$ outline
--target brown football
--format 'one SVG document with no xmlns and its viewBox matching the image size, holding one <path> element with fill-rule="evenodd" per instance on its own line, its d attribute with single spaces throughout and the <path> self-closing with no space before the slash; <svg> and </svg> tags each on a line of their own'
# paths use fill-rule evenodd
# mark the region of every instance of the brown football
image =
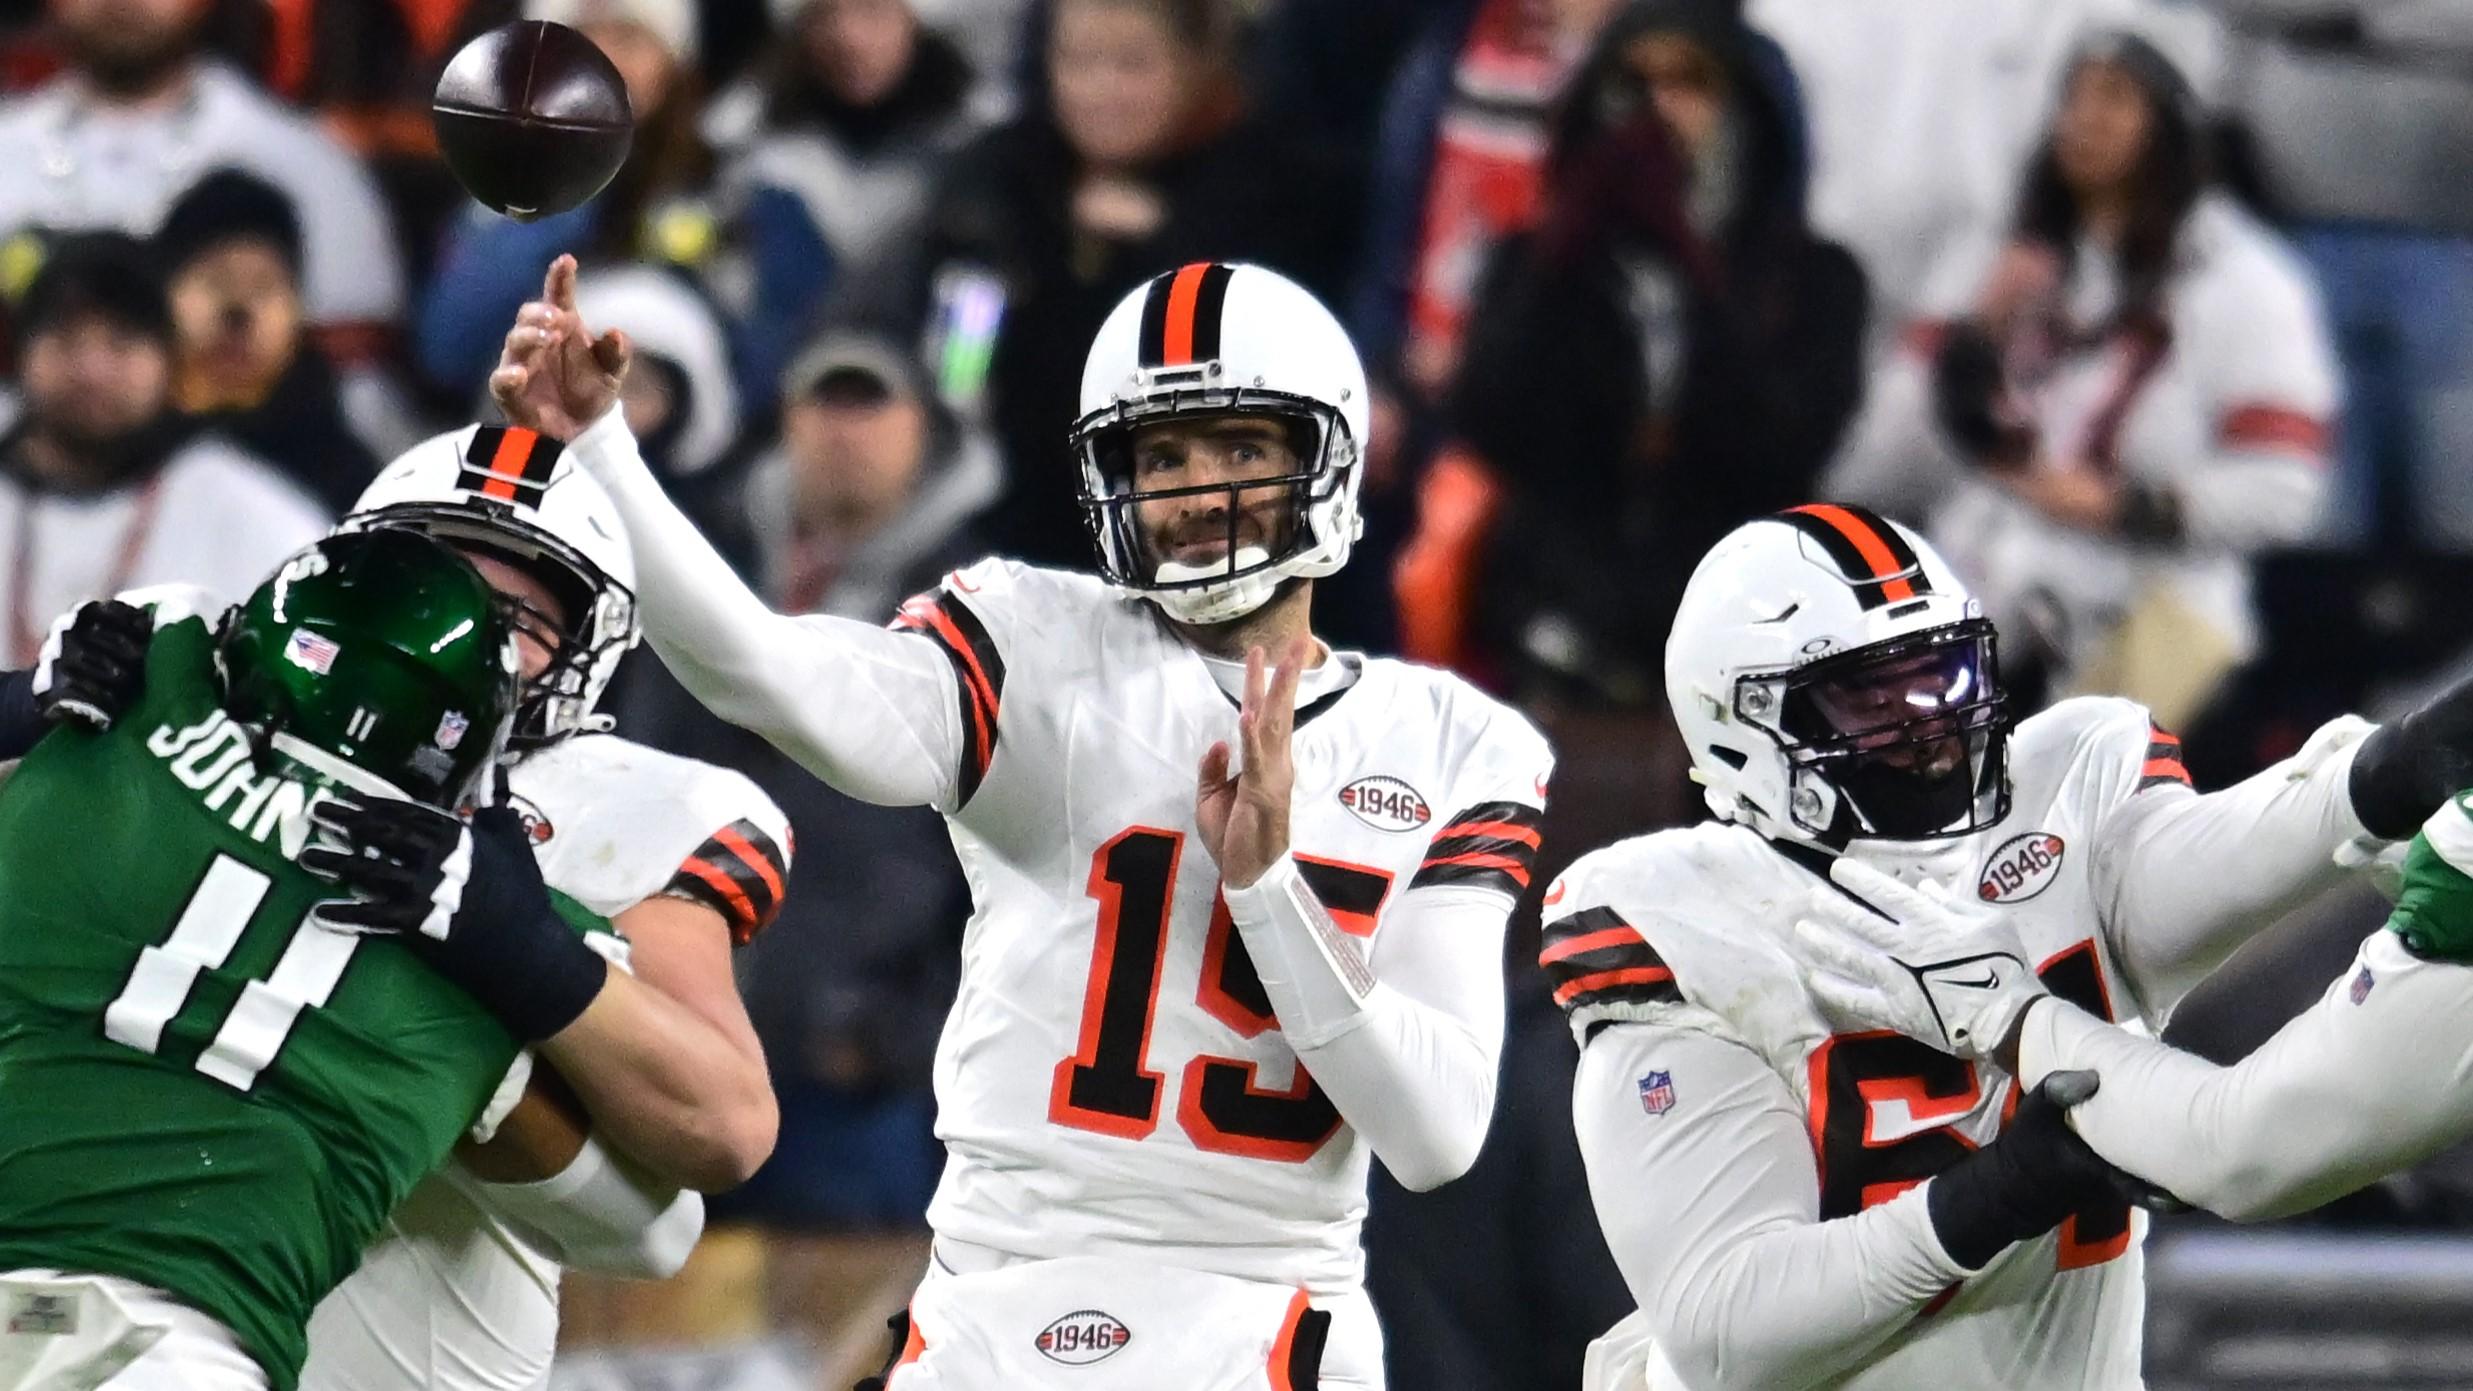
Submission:
<svg viewBox="0 0 2473 1391">
<path fill-rule="evenodd" d="M 634 125 L 622 76 L 598 46 L 576 30 L 553 22 L 518 21 L 484 32 L 461 49 L 443 70 L 433 97 L 433 124 L 448 167 L 473 198 L 494 210 L 526 220 L 572 209 L 600 191 L 624 164 Z"/>
</svg>

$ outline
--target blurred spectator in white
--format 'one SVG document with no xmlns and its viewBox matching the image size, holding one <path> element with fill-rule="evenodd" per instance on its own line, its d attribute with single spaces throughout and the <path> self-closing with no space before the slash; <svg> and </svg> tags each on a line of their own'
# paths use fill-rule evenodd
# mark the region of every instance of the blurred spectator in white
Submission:
<svg viewBox="0 0 2473 1391">
<path fill-rule="evenodd" d="M 0 440 L 0 605 L 7 615 L 7 664 L 32 665 L 51 621 L 80 602 L 139 586 L 188 581 L 221 593 L 246 593 L 286 556 L 325 532 L 330 517 L 270 467 L 212 435 L 198 434 L 172 409 L 173 331 L 163 278 L 146 247 L 118 233 L 97 233 L 63 242 L 30 287 L 20 309 L 19 415 Z"/>
<path fill-rule="evenodd" d="M 2322 287 L 2346 371 L 2347 411 L 2322 542 L 2386 557 L 2421 548 L 2473 553 L 2473 376 L 2473 183 L 2462 172 L 2473 167 L 2473 5 L 2460 0 L 2210 0 L 2236 29 L 2225 103 L 2250 129 L 2261 180 Z"/>
<path fill-rule="evenodd" d="M 2257 639 L 2250 598 L 2250 556 L 2308 533 L 2320 504 L 2340 386 L 2324 316 L 2308 275 L 2281 240 L 2208 182 L 2201 119 L 2185 80 L 2157 48 L 2130 34 L 2096 37 L 2074 57 L 2048 140 L 2030 165 L 2015 216 L 2004 234 L 1953 259 L 1948 319 L 1914 325 L 1882 374 L 1828 491 L 1923 520 L 1952 563 L 1968 574 L 2003 627 L 2006 669 L 2046 672 L 2053 696 L 2087 690 L 2131 695 L 2175 725 L 2200 712 Z"/>
<path fill-rule="evenodd" d="M 783 22 L 775 43 L 753 71 L 715 99 L 705 119 L 706 138 L 723 159 L 716 197 L 735 250 L 721 295 L 737 322 L 736 347 L 741 378 L 752 392 L 769 392 L 796 345 L 807 337 L 836 273 L 882 260 L 892 242 L 915 234 L 944 161 L 990 121 L 973 103 L 973 73 L 951 40 L 921 25 L 910 0 L 788 0 L 775 6 Z"/>
<path fill-rule="evenodd" d="M 712 162 L 699 132 L 702 101 L 694 0 L 527 0 L 526 17 L 572 25 L 600 46 L 624 78 L 636 126 L 627 160 L 606 189 L 572 211 L 522 223 L 471 204 L 450 232 L 418 311 L 414 332 L 417 365 L 427 381 L 452 397 L 471 398 L 481 393 L 517 308 L 539 290 L 543 268 L 563 252 L 595 266 L 647 259 L 700 274 L 720 245 L 716 221 L 704 196 Z"/>
<path fill-rule="evenodd" d="M 1426 520 L 1398 566 L 1405 639 L 1412 655 L 1471 668 L 1531 697 L 1558 692 L 1584 706 L 1663 707 L 1660 661 L 1671 608 L 1697 556 L 1743 520 L 1805 500 L 1860 400 L 1865 312 L 1864 276 L 1844 248 L 1816 238 L 1803 219 L 1806 142 L 1791 75 L 1774 45 L 1742 24 L 1729 0 L 1630 0 L 1608 24 L 1558 115 L 1539 226 L 1505 241 L 1480 284 L 1446 425 L 1456 446 L 1427 475 L 1428 495 L 1472 469 L 1494 501 L 1473 535 L 1457 516 Z"/>
<path fill-rule="evenodd" d="M 380 458 L 354 431 L 342 411 L 336 378 L 328 363 L 305 343 L 300 287 L 301 233 L 294 209 L 278 189 L 248 174 L 226 169 L 205 177 L 174 205 L 154 243 L 169 278 L 176 340 L 174 401 L 189 418 L 273 464 L 336 513 L 346 511 L 376 472 Z"/>
<path fill-rule="evenodd" d="M 813 1335 L 820 1364 L 810 1386 L 845 1388 L 883 1363 L 885 1317 L 902 1307 L 928 1257 L 924 1211 L 941 1169 L 930 1080 L 936 1037 L 958 981 L 959 942 L 970 900 L 947 836 L 933 812 L 867 806 L 832 791 L 753 735 L 711 719 L 657 670 L 629 690 L 626 721 L 665 747 L 742 770 L 778 799 L 811 853 L 794 865 L 781 919 L 737 958 L 739 980 L 781 1100 L 782 1135 L 771 1159 L 745 1186 L 712 1201 L 714 1223 L 758 1222 L 771 1231 L 766 1258 L 775 1305 Z M 1002 487 L 993 447 L 936 404 L 919 364 L 881 339 L 836 334 L 802 352 L 781 382 L 782 435 L 717 503 L 711 529 L 775 610 L 881 620 L 956 565 L 986 552 L 970 526 Z"/>
<path fill-rule="evenodd" d="M 1054 102 L 983 135 L 955 156 L 905 270 L 852 278 L 862 297 L 842 311 L 875 322 L 925 326 L 941 392 L 984 410 L 1006 460 L 1011 493 L 989 526 L 997 549 L 1025 560 L 1084 569 L 1092 563 L 1077 465 L 1061 444 L 1075 414 L 1082 359 L 1099 325 L 1118 299 L 1149 276 L 1195 260 L 1250 260 L 1272 265 L 1330 301 L 1352 265 L 1357 211 L 1335 171 L 1273 113 L 1252 109 L 1236 68 L 1238 20 L 1230 0 L 1061 0 L 1052 13 L 1045 51 Z M 901 303 L 869 306 L 864 281 L 890 288 Z"/>
<path fill-rule="evenodd" d="M 380 355 L 404 306 L 405 290 L 392 227 L 373 179 L 343 146 L 230 67 L 200 55 L 197 36 L 210 0 L 50 0 L 49 8 L 70 69 L 31 93 L 0 104 L 0 235 L 107 229 L 150 235 L 178 196 L 218 167 L 239 167 L 278 187 L 290 198 L 302 221 L 304 309 L 316 340 L 341 366 L 354 367 Z"/>
<path fill-rule="evenodd" d="M 1873 288 L 1876 327 L 1889 332 L 1919 312 L 1933 271 L 1954 248 L 2006 215 L 2021 167 L 2042 133 L 2057 81 L 2073 46 L 2092 29 L 2135 24 L 2149 32 L 2172 31 L 2170 50 L 2205 91 L 2219 59 L 2212 19 L 2181 0 L 1748 0 L 1747 18 L 1783 45 L 1803 83 L 1814 139 L 1813 223 L 1856 253 Z"/>
<path fill-rule="evenodd" d="M 578 294 L 578 307 L 592 323 L 625 324 L 636 362 L 623 387 L 620 405 L 649 465 L 666 482 L 674 485 L 707 474 L 739 437 L 741 413 L 723 321 L 692 279 L 662 266 L 618 264 L 598 269 Z"/>
</svg>

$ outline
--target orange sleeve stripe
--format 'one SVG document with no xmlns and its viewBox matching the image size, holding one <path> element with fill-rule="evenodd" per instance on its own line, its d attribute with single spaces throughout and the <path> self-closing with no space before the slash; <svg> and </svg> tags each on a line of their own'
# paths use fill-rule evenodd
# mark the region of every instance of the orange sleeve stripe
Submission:
<svg viewBox="0 0 2473 1391">
<path fill-rule="evenodd" d="M 1435 841 L 1484 836 L 1515 840 L 1536 848 L 1541 847 L 1541 836 L 1537 829 L 1508 822 L 1489 821 L 1461 823 L 1446 827 L 1434 837 Z"/>
<path fill-rule="evenodd" d="M 724 827 L 715 833 L 713 839 L 734 853 L 761 878 L 777 904 L 785 898 L 785 887 L 779 869 L 770 857 L 759 850 L 733 827 Z"/>
<path fill-rule="evenodd" d="M 1539 965 L 1549 965 L 1567 958 L 1611 947 L 1645 945 L 1644 939 L 1628 925 L 1585 934 L 1546 947 L 1540 954 Z"/>
<path fill-rule="evenodd" d="M 907 1321 L 907 1332 L 903 1348 L 895 1363 L 896 1367 L 909 1365 L 918 1362 L 923 1355 L 926 1347 L 926 1339 L 914 1313 Z"/>
<path fill-rule="evenodd" d="M 2322 457 L 2328 453 L 2334 433 L 2326 420 L 2303 411 L 2263 402 L 2251 402 L 2229 409 L 2220 419 L 2217 433 L 2220 444 L 2237 448 L 2280 449 Z"/>
<path fill-rule="evenodd" d="M 964 682 L 970 699 L 977 740 L 974 749 L 982 775 L 992 756 L 996 700 L 986 677 L 970 647 L 939 606 L 930 601 L 915 600 L 904 607 L 902 618 L 912 626 L 924 628 L 934 633 L 963 664 L 965 671 Z"/>
<path fill-rule="evenodd" d="M 1508 856 L 1486 853 L 1431 857 L 1425 860 L 1421 868 L 1430 868 L 1447 865 L 1469 865 L 1499 870 L 1509 874 L 1524 885 L 1528 882 L 1531 866 L 1525 862 Z"/>
<path fill-rule="evenodd" d="M 2151 744 L 2171 745 L 2177 747 L 2182 744 L 2181 738 L 2177 735 L 2151 724 L 2150 740 Z"/>
<path fill-rule="evenodd" d="M 682 863 L 681 871 L 690 874 L 711 888 L 738 911 L 741 922 L 751 924 L 760 922 L 760 915 L 754 903 L 740 886 L 722 869 L 699 857 L 692 857 Z"/>
<path fill-rule="evenodd" d="M 2142 777 L 2150 778 L 2163 777 L 2186 783 L 2193 781 L 2184 765 L 2176 758 L 2151 758 L 2142 766 Z"/>
<path fill-rule="evenodd" d="M 1643 985 L 1674 981 L 1671 969 L 1663 967 L 1633 967 L 1594 973 L 1574 978 L 1561 986 L 1553 993 L 1557 1005 L 1568 1004 L 1571 999 L 1579 995 L 1625 985 Z"/>
</svg>

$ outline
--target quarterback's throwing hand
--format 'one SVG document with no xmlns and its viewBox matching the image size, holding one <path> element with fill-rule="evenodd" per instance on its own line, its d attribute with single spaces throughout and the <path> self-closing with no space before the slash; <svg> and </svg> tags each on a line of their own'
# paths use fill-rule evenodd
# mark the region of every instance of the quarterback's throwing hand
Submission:
<svg viewBox="0 0 2473 1391">
<path fill-rule="evenodd" d="M 1795 932 L 1813 967 L 1812 991 L 1841 1022 L 1893 1030 L 1950 1053 L 1977 1060 L 1992 1059 L 2026 1009 L 2046 992 L 2027 964 L 2014 930 L 1997 915 L 1962 907 L 1933 885 L 1916 890 L 1869 866 L 1842 857 L 1832 865 L 1831 878 L 1861 903 L 1827 889 L 1817 890 Z"/>
<path fill-rule="evenodd" d="M 1303 669 L 1315 650 L 1312 638 L 1296 638 L 1283 645 L 1273 661 L 1259 646 L 1248 652 L 1246 690 L 1237 722 L 1242 765 L 1234 768 L 1231 746 L 1225 741 L 1214 743 L 1201 760 L 1197 798 L 1197 824 L 1228 888 L 1249 886 L 1289 849 L 1289 818 L 1294 779 L 1290 745 L 1296 696 Z"/>
<path fill-rule="evenodd" d="M 524 303 L 506 337 L 499 366 L 490 375 L 490 392 L 511 423 L 568 442 L 617 404 L 632 352 L 624 333 L 614 329 L 595 336 L 586 326 L 575 304 L 577 266 L 574 257 L 562 254 L 548 267 L 541 298 Z"/>
</svg>

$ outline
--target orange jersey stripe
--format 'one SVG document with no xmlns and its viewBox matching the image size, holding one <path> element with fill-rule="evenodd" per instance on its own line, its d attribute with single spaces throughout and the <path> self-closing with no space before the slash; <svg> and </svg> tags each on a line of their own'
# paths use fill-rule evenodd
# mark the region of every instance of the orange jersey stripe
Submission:
<svg viewBox="0 0 2473 1391">
<path fill-rule="evenodd" d="M 1295 1339 L 1309 1306 L 1307 1292 L 1300 1290 L 1294 1294 L 1287 1308 L 1279 1334 L 1269 1353 L 1268 1372 L 1273 1391 L 1294 1391 L 1291 1369 Z"/>
<path fill-rule="evenodd" d="M 682 870 L 693 875 L 718 893 L 738 911 L 741 921 L 753 924 L 761 919 L 754 904 L 744 891 L 725 871 L 698 857 L 691 857 L 682 864 Z"/>
<path fill-rule="evenodd" d="M 1189 365 L 1193 360 L 1196 310 L 1202 280 L 1209 267 L 1208 263 L 1194 263 L 1181 268 L 1172 283 L 1163 338 L 1163 366 Z"/>
<path fill-rule="evenodd" d="M 1539 965 L 1548 965 L 1566 958 L 1610 947 L 1644 944 L 1643 939 L 1631 927 L 1625 926 L 1585 934 L 1547 947 L 1539 956 Z"/>
<path fill-rule="evenodd" d="M 1673 981 L 1673 972 L 1667 967 L 1633 967 L 1594 973 L 1575 978 L 1556 989 L 1554 996 L 1557 1005 L 1565 1004 L 1578 995 L 1623 985 L 1642 985 Z"/>
<path fill-rule="evenodd" d="M 925 603 L 906 610 L 925 622 L 964 663 L 978 737 L 979 770 L 983 776 L 992 756 L 998 702 L 993 687 L 965 638 L 938 605 Z"/>
<path fill-rule="evenodd" d="M 2148 759 L 2142 767 L 2142 777 L 2164 777 L 2187 783 L 2192 780 L 2184 765 L 2176 758 L 2157 757 Z"/>
<path fill-rule="evenodd" d="M 1460 855 L 1429 857 L 1420 868 L 1430 868 L 1446 865 L 1469 865 L 1500 870 L 1509 874 L 1524 886 L 1528 882 L 1530 866 L 1519 860 L 1503 855 L 1483 853 L 1473 853 Z"/>
<path fill-rule="evenodd" d="M 713 839 L 733 852 L 751 868 L 765 884 L 777 905 L 785 898 L 785 887 L 772 860 L 733 828 L 725 827 L 716 833 Z"/>
<path fill-rule="evenodd" d="M 1506 822 L 1471 822 L 1447 826 L 1434 837 L 1435 841 L 1480 836 L 1498 837 L 1522 842 L 1534 848 L 1541 847 L 1540 833 L 1536 829 Z"/>
</svg>

